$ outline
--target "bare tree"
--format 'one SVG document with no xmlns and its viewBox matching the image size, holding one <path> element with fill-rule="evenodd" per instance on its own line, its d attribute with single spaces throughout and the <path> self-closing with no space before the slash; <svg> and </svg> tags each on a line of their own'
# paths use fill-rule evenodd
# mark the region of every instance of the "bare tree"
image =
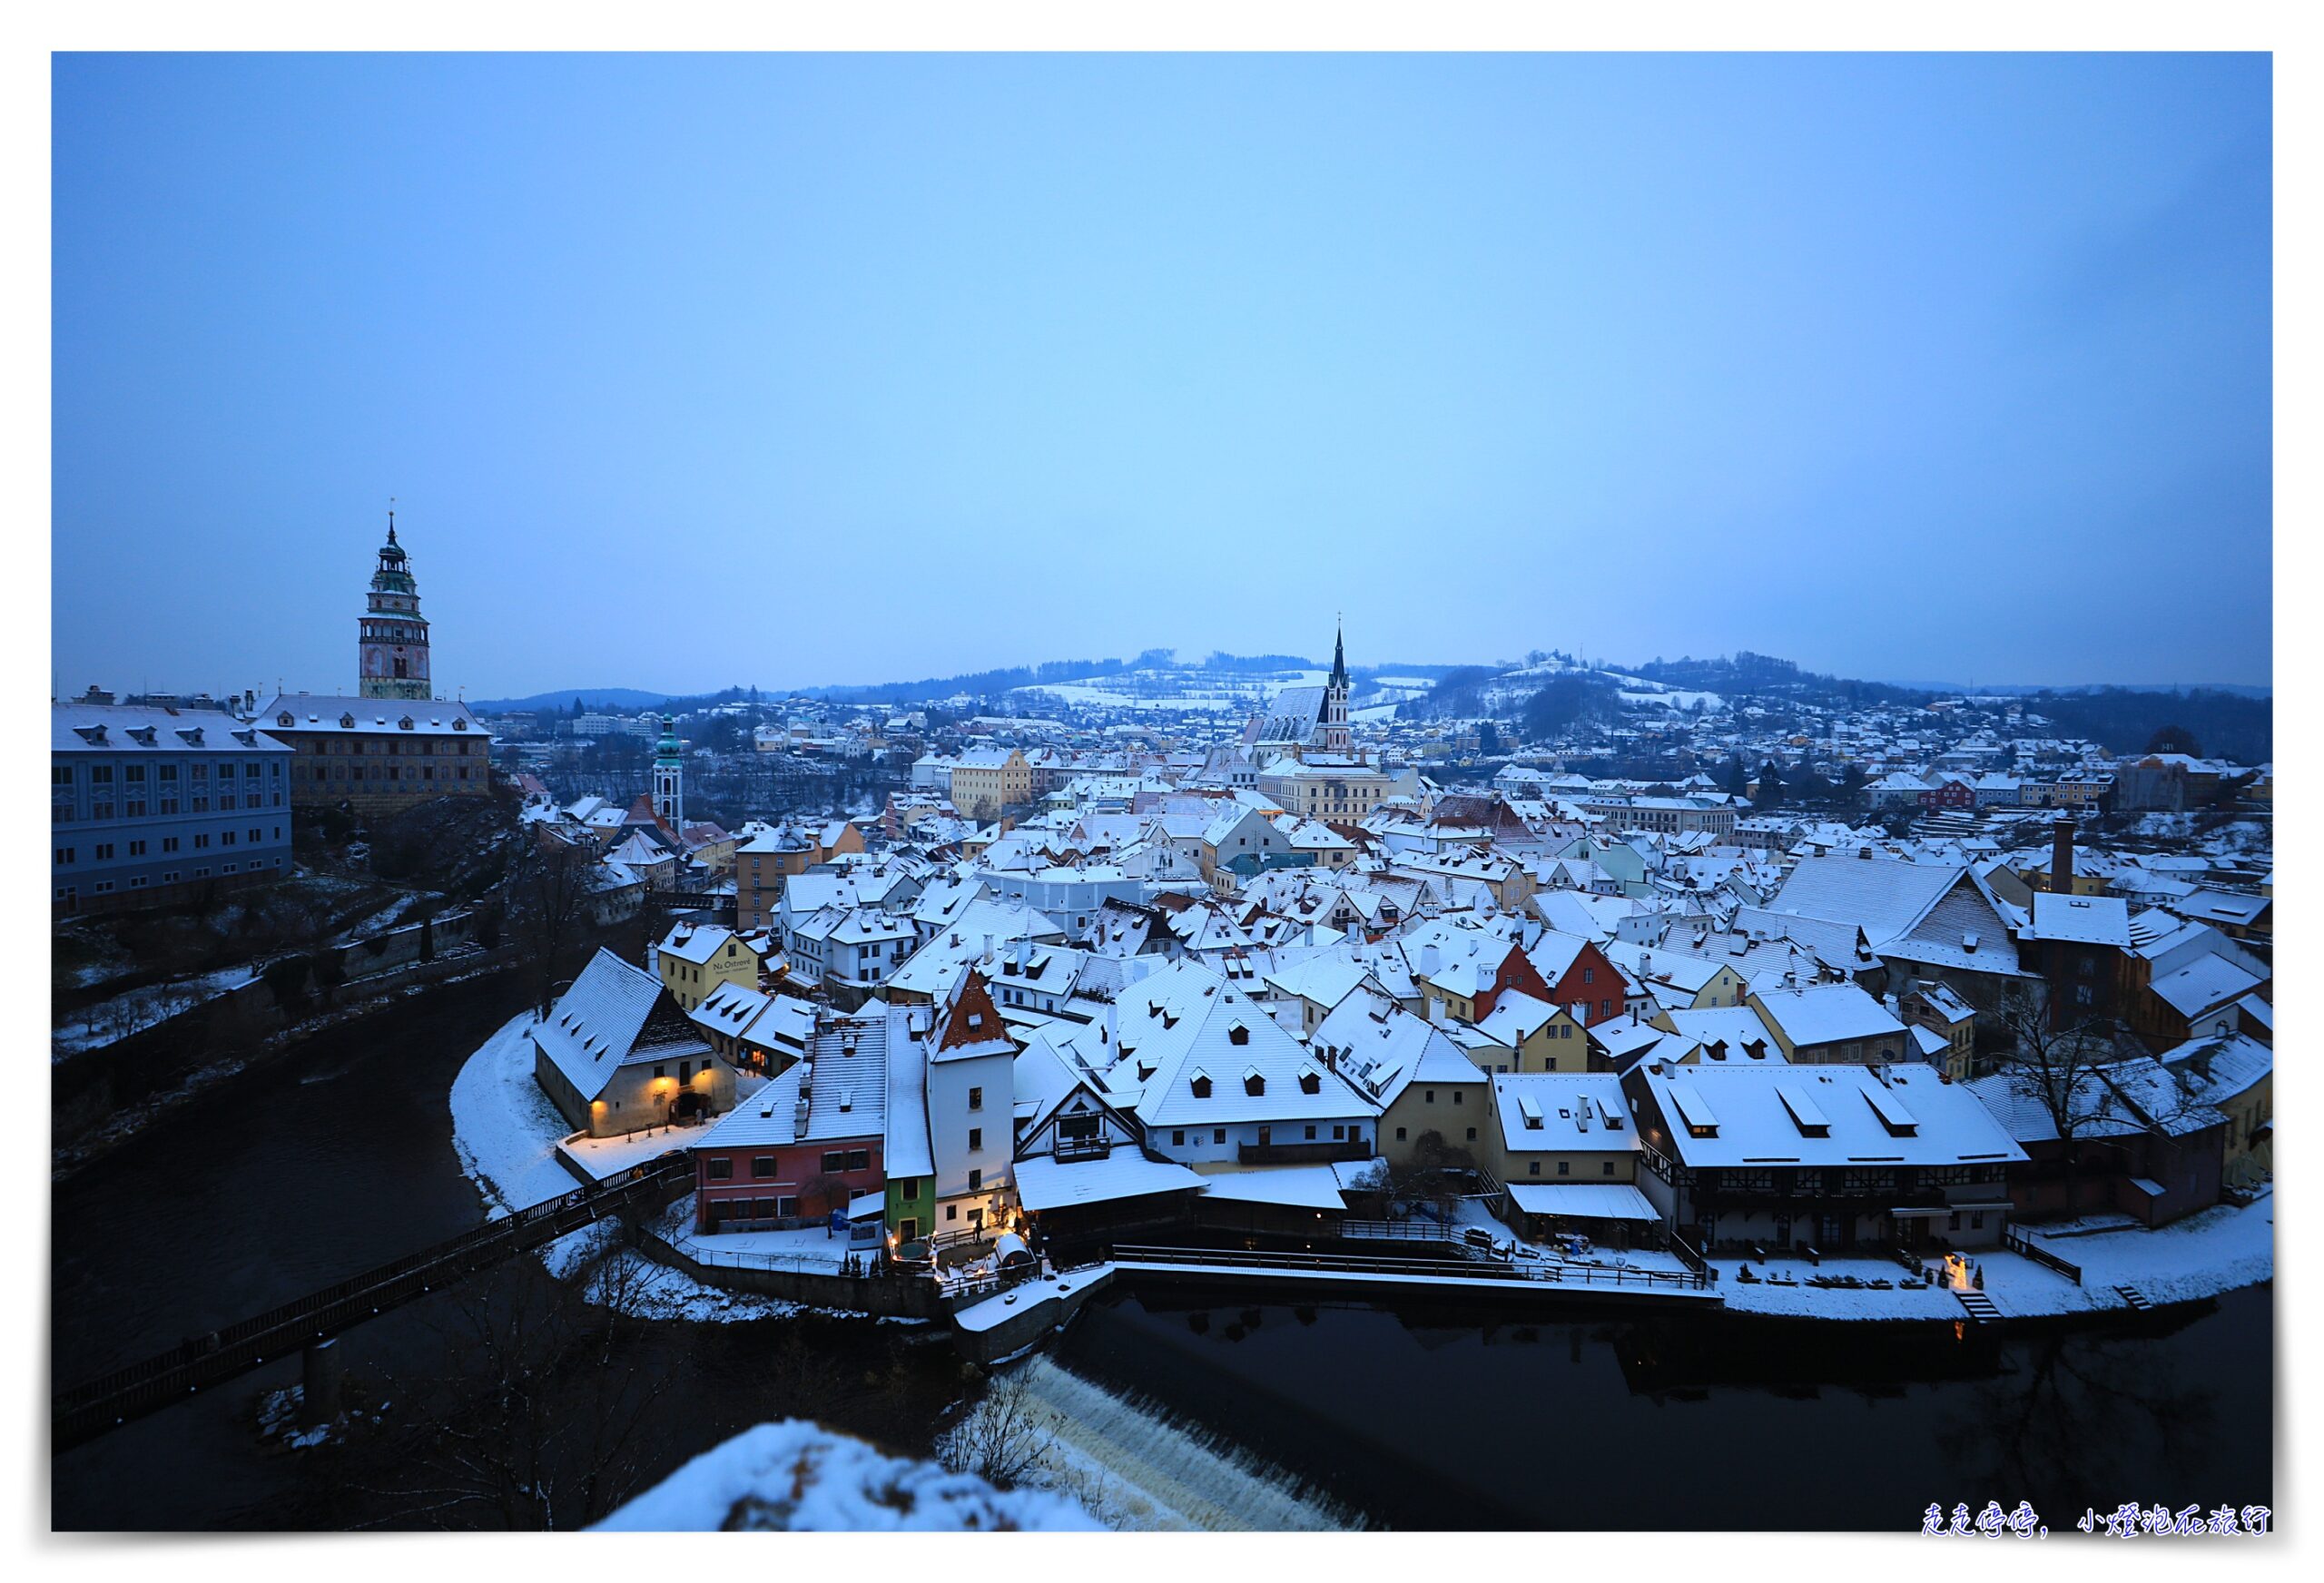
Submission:
<svg viewBox="0 0 2324 1583">
<path fill-rule="evenodd" d="M 1433 1129 L 1423 1133 L 1414 1142 L 1408 1156 L 1399 1161 L 1381 1155 L 1364 1179 L 1364 1186 L 1384 1196 L 1392 1212 L 1396 1204 L 1429 1204 L 1443 1216 L 1448 1213 L 1452 1201 L 1472 1189 L 1474 1159 L 1466 1150 L 1448 1143 L 1440 1133 Z"/>
<path fill-rule="evenodd" d="M 850 1202 L 853 1188 L 843 1176 L 829 1173 L 818 1173 L 803 1184 L 802 1189 L 803 1204 L 818 1202 L 822 1204 L 827 1239 L 833 1234 L 828 1216 L 833 1211 L 845 1211 Z"/>
<path fill-rule="evenodd" d="M 554 1000 L 556 987 L 577 965 L 571 960 L 589 925 L 590 878 L 596 860 L 590 852 L 554 836 L 544 836 L 526 849 L 516 866 L 509 883 L 508 928 L 510 938 L 523 954 L 535 983 L 537 1009 L 546 1018 Z"/>
<path fill-rule="evenodd" d="M 950 1470 L 975 1474 L 1000 1489 L 1008 1490 L 1050 1465 L 1059 1421 L 1056 1414 L 1039 1404 L 1030 1388 L 1028 1377 L 1021 1372 L 994 1380 L 981 1400 L 969 1411 L 941 1448 L 941 1461 Z"/>
<path fill-rule="evenodd" d="M 578 1528 L 599 1519 L 636 1491 L 663 1462 L 668 1370 L 656 1366 L 641 1346 L 646 1304 L 637 1257 L 616 1236 L 603 1239 L 561 1280 L 519 1260 L 453 1296 L 451 1312 L 437 1324 L 448 1359 L 440 1375 L 399 1385 L 389 1433 L 353 1450 L 349 1484 L 380 1505 L 375 1525 L 493 1526 L 523 1532 Z"/>
<path fill-rule="evenodd" d="M 2062 1020 L 2049 997 L 2015 985 L 1996 998 L 1992 1023 L 2000 1037 L 1994 1057 L 1994 1069 L 2014 1094 L 2041 1108 L 2059 1140 L 2069 1214 L 2076 1205 L 2083 1152 L 2082 1137 L 2100 1117 L 2122 1118 L 2123 1109 L 2105 1078 L 2105 1070 L 2142 1051 L 2123 1048 L 2119 1024 L 2093 1015 Z"/>
</svg>

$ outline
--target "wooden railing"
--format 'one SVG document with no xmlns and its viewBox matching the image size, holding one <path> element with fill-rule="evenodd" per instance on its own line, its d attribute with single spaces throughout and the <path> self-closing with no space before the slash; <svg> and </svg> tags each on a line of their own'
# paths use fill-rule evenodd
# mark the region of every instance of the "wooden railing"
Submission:
<svg viewBox="0 0 2324 1583">
<path fill-rule="evenodd" d="M 2004 1228 L 2001 1244 L 2007 1250 L 2020 1254 L 2070 1279 L 2079 1287 L 2083 1283 L 2083 1272 L 2079 1266 L 2052 1253 L 2014 1224 Z"/>
<path fill-rule="evenodd" d="M 1699 1291 L 1710 1284 L 1704 1276 L 1694 1273 L 1554 1261 L 1494 1262 L 1489 1273 L 1447 1261 L 1359 1254 L 1248 1251 L 1127 1244 L 1113 1249 L 1113 1262 L 1125 1267 L 1167 1265 L 1313 1273 L 1413 1276 L 1462 1282 L 1482 1279 L 1551 1285 L 1623 1286 Z"/>
</svg>

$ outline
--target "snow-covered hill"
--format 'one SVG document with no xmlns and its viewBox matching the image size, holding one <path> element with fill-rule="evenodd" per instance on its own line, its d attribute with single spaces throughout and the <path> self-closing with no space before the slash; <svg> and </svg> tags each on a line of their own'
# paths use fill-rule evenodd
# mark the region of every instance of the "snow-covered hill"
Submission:
<svg viewBox="0 0 2324 1583">
<path fill-rule="evenodd" d="M 600 1530 L 655 1531 L 822 1530 L 897 1531 L 1093 1530 L 1102 1526 L 1077 1503 L 1057 1493 L 1036 1490 L 1001 1490 L 974 1475 L 950 1472 L 933 1463 L 888 1456 L 859 1440 L 805 1421 L 788 1420 L 753 1427 L 696 1457 L 596 1525 Z"/>
</svg>

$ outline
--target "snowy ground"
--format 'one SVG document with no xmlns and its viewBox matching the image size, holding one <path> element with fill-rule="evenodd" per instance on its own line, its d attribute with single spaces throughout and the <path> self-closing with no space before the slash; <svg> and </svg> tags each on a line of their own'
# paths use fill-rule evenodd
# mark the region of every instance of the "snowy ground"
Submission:
<svg viewBox="0 0 2324 1583">
<path fill-rule="evenodd" d="M 528 1010 L 508 1020 L 464 1064 L 450 1094 L 455 1147 L 466 1173 L 484 1195 L 490 1215 L 496 1218 L 573 1191 L 576 1180 L 555 1157 L 558 1143 L 570 1132 L 566 1122 L 539 1088 L 533 1076 L 533 1053 L 527 1031 L 535 1019 Z"/>
<path fill-rule="evenodd" d="M 689 1136 L 698 1136 L 703 1129 L 664 1127 L 608 1138 L 569 1136 L 557 1146 L 598 1182 L 617 1175 L 675 1149 L 686 1148 Z M 527 1082 L 533 1081 L 527 1066 Z"/>
<path fill-rule="evenodd" d="M 1996 1249 L 1973 1256 L 1984 1274 L 1984 1294 L 2005 1318 L 2027 1318 L 2122 1310 L 2128 1305 L 2115 1286 L 2131 1285 L 2152 1304 L 2193 1301 L 2270 1280 L 2273 1277 L 2273 1203 L 2270 1190 L 2248 1207 L 2221 1205 L 2160 1230 L 2122 1229 L 2059 1236 L 2035 1234 L 2044 1247 L 2083 1268 L 2082 1285 L 2023 1256 Z M 1737 1278 L 1741 1261 L 1725 1256 L 1711 1261 L 1721 1273 L 1718 1289 L 1732 1311 L 1823 1319 L 1961 1319 L 1966 1312 L 1949 1286 L 1882 1291 L 1809 1287 L 1808 1276 L 1854 1274 L 1864 1280 L 1898 1280 L 1905 1273 L 1894 1260 L 1824 1258 L 1820 1269 L 1797 1257 L 1749 1262 L 1757 1282 L 1746 1284 Z M 1769 1273 L 1798 1281 L 1797 1285 L 1769 1284 Z"/>
<path fill-rule="evenodd" d="M 1110 1263 L 1097 1263 L 1037 1281 L 1028 1281 L 1009 1291 L 954 1311 L 953 1320 L 960 1330 L 981 1332 L 1042 1301 L 1068 1298 L 1108 1276 L 1115 1267 Z"/>
<path fill-rule="evenodd" d="M 574 1191 L 575 1179 L 556 1157 L 567 1131 L 564 1118 L 541 1093 L 532 1075 L 531 1047 L 525 1034 L 534 1018 L 527 1011 L 505 1023 L 464 1065 L 451 1091 L 455 1148 L 494 1218 Z M 766 1297 L 711 1287 L 633 1252 L 617 1255 L 639 1311 L 645 1317 L 724 1322 L 780 1317 L 798 1312 L 798 1305 Z M 601 1224 L 578 1229 L 541 1250 L 551 1273 L 565 1276 L 578 1268 L 609 1228 Z M 659 1230 L 675 1231 L 691 1220 L 691 1195 L 673 1206 Z"/>
<path fill-rule="evenodd" d="M 679 1270 L 655 1262 L 630 1249 L 613 1253 L 606 1273 L 592 1279 L 588 1293 L 591 1301 L 604 1303 L 614 1293 L 628 1311 L 639 1317 L 655 1320 L 725 1323 L 788 1317 L 802 1312 L 802 1305 L 759 1294 L 733 1292 L 703 1284 Z M 542 1257 L 552 1273 L 564 1278 L 580 1272 L 603 1249 L 603 1239 L 615 1234 L 615 1227 L 604 1223 L 578 1229 L 544 1248 Z"/>
<path fill-rule="evenodd" d="M 863 1442 L 802 1420 L 758 1425 L 698 1456 L 597 1524 L 598 1529 L 657 1531 L 780 1530 L 1088 1530 L 1099 1525 L 1071 1500 L 1042 1490 L 1000 1490 L 972 1475 L 948 1472 L 935 1464 L 888 1457 Z"/>
<path fill-rule="evenodd" d="M 701 1234 L 693 1227 L 694 1203 L 691 1196 L 682 1200 L 660 1229 L 667 1241 L 683 1253 L 706 1264 L 722 1263 L 825 1274 L 837 1273 L 851 1252 L 867 1261 L 878 1251 L 874 1243 L 852 1243 L 845 1236 L 817 1226 L 797 1230 Z"/>
<path fill-rule="evenodd" d="M 251 964 L 241 964 L 201 976 L 130 991 L 93 1003 L 74 1013 L 70 1019 L 54 1025 L 52 1036 L 52 1059 L 61 1058 L 106 1046 L 162 1022 L 201 1003 L 250 981 L 254 970 Z"/>
</svg>

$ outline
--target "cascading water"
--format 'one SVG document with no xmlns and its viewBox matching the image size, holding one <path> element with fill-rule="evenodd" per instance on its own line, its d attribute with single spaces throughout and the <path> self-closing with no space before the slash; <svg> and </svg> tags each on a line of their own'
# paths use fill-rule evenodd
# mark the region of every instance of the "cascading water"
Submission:
<svg viewBox="0 0 2324 1583">
<path fill-rule="evenodd" d="M 1329 1530 L 1362 1527 L 1362 1519 L 1262 1459 L 1144 1402 L 1093 1382 L 1037 1354 L 1013 1366 L 1001 1378 L 1024 1392 L 1024 1403 L 1044 1416 L 1050 1441 L 1044 1468 L 1029 1480 L 1076 1495 L 1112 1526 L 1129 1529 L 1230 1531 Z"/>
</svg>

